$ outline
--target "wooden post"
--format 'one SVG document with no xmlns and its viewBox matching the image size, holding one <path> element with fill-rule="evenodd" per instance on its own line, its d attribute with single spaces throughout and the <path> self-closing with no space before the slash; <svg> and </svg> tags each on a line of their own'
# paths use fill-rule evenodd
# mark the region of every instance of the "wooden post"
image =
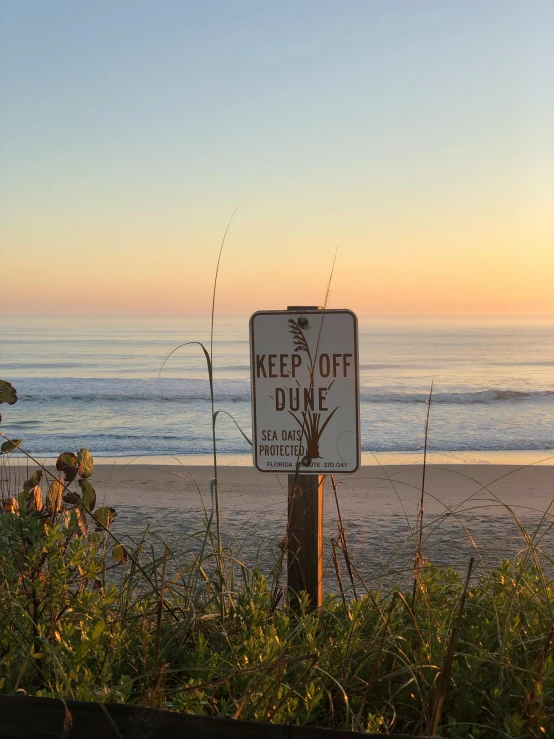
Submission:
<svg viewBox="0 0 554 739">
<path fill-rule="evenodd" d="M 288 589 L 293 601 L 297 603 L 299 593 L 305 590 L 309 598 L 310 609 L 319 609 L 323 602 L 323 521 L 324 475 L 312 474 L 290 474 L 288 478 L 288 520 L 287 543 L 288 565 Z"/>
<path fill-rule="evenodd" d="M 288 589 L 293 601 L 298 603 L 298 596 L 302 590 L 307 592 L 310 609 L 319 609 L 323 602 L 323 521 L 324 475 L 295 473 L 288 476 L 288 516 L 287 539 L 288 571 Z M 304 310 L 309 311 L 322 310 L 322 306 L 288 306 L 287 310 Z"/>
</svg>

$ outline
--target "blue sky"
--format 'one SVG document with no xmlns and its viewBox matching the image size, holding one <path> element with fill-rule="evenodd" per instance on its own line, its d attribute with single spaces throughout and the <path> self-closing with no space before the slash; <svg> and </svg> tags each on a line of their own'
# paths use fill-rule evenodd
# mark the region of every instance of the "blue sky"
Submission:
<svg viewBox="0 0 554 739">
<path fill-rule="evenodd" d="M 31 283 L 53 275 L 51 261 L 72 259 L 92 269 L 105 298 L 115 287 L 100 260 L 113 259 L 115 271 L 128 264 L 126 295 L 148 284 L 155 255 L 167 269 L 195 264 L 203 290 L 213 268 L 213 250 L 236 203 L 241 204 L 235 231 L 237 259 L 267 280 L 272 270 L 260 262 L 259 251 L 293 257 L 301 248 L 310 257 L 324 249 L 324 268 L 313 275 L 319 285 L 337 243 L 345 244 L 344 270 L 367 259 L 391 273 L 392 266 L 416 253 L 444 260 L 444 250 L 463 259 L 468 250 L 475 259 L 484 254 L 471 235 L 491 233 L 489 269 L 503 251 L 519 271 L 524 256 L 548 271 L 548 243 L 554 229 L 549 211 L 554 185 L 554 3 L 550 0 L 466 2 L 421 1 L 239 2 L 36 2 L 3 0 L 0 36 L 0 79 L 2 94 L 0 125 L 0 234 L 12 260 L 27 259 Z M 134 303 L 122 298 L 113 309 L 135 310 Z M 510 240 L 517 229 L 530 235 L 527 242 Z M 541 275 L 537 275 L 540 300 L 547 300 Z M 178 301 L 167 310 L 188 310 Z M 510 286 L 508 276 L 498 290 Z"/>
</svg>

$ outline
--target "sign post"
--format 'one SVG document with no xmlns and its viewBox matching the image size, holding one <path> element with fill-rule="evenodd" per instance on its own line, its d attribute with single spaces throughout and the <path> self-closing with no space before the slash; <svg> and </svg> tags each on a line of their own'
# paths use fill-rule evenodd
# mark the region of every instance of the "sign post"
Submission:
<svg viewBox="0 0 554 739">
<path fill-rule="evenodd" d="M 250 318 L 250 327 L 254 464 L 260 472 L 288 472 L 288 519 L 287 542 L 288 564 L 288 589 L 295 600 L 302 590 L 308 594 L 311 609 L 321 607 L 323 598 L 323 509 L 324 477 L 326 473 L 353 472 L 359 467 L 359 415 L 357 318 L 350 310 L 326 310 L 312 306 L 294 306 L 285 311 L 259 311 Z"/>
<path fill-rule="evenodd" d="M 324 475 L 312 474 L 297 475 L 292 473 L 288 477 L 288 519 L 286 543 L 287 553 L 288 590 L 296 603 L 300 592 L 305 591 L 309 600 L 309 608 L 314 609 L 321 607 L 323 600 L 323 528 L 324 494 Z"/>
</svg>

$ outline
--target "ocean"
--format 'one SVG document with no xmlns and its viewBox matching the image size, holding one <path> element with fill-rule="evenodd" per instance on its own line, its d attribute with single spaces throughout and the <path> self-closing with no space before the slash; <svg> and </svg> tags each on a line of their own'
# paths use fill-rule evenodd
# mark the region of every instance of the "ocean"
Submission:
<svg viewBox="0 0 554 739">
<path fill-rule="evenodd" d="M 155 316 L 119 317 L 3 317 L 0 328 L 0 378 L 8 380 L 17 388 L 19 400 L 14 406 L 2 406 L 2 430 L 8 436 L 23 439 L 26 451 L 41 457 L 55 457 L 61 452 L 87 446 L 96 457 L 185 457 L 204 462 L 211 451 L 210 401 L 206 362 L 199 345 L 182 346 L 164 363 L 170 352 L 186 342 L 202 341 L 209 348 L 209 316 Z M 508 462 L 526 452 L 543 459 L 554 447 L 554 321 L 528 322 L 485 319 L 430 320 L 402 319 L 389 320 L 359 317 L 362 461 L 422 453 L 429 387 L 434 384 L 428 447 L 438 460 L 490 461 L 502 453 Z M 251 434 L 248 317 L 216 316 L 213 353 L 216 407 L 230 413 L 248 438 Z M 217 429 L 218 450 L 229 463 L 249 464 L 250 448 L 229 416 L 219 414 Z"/>
</svg>

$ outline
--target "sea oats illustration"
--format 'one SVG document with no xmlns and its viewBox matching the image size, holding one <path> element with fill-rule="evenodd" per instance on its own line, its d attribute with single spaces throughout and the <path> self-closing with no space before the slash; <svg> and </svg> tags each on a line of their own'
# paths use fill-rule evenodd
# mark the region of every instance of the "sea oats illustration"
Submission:
<svg viewBox="0 0 554 739">
<path fill-rule="evenodd" d="M 289 319 L 288 321 L 290 333 L 293 335 L 293 342 L 295 345 L 295 352 L 302 351 L 306 352 L 308 356 L 310 368 L 310 374 L 311 374 L 313 362 L 311 352 L 306 338 L 304 333 L 295 319 Z"/>
<path fill-rule="evenodd" d="M 308 342 L 302 329 L 294 319 L 289 319 L 288 322 L 295 346 L 295 351 L 302 351 L 307 354 L 310 366 L 309 372 L 310 376 L 310 390 L 304 394 L 306 409 L 300 412 L 300 416 L 290 410 L 288 411 L 298 424 L 306 441 L 306 455 L 311 459 L 317 459 L 321 458 L 319 446 L 322 435 L 339 406 L 335 407 L 332 411 L 323 413 L 314 411 L 313 367 L 314 363 Z M 332 381 L 327 390 L 335 383 Z"/>
<path fill-rule="evenodd" d="M 312 411 L 309 407 L 307 411 L 301 411 L 302 420 L 293 412 L 289 411 L 290 415 L 294 418 L 299 425 L 306 439 L 306 455 L 311 459 L 317 459 L 321 458 L 319 447 L 319 443 L 322 435 L 329 422 L 335 413 L 339 406 L 337 406 L 326 418 L 322 424 L 324 414 Z"/>
</svg>

